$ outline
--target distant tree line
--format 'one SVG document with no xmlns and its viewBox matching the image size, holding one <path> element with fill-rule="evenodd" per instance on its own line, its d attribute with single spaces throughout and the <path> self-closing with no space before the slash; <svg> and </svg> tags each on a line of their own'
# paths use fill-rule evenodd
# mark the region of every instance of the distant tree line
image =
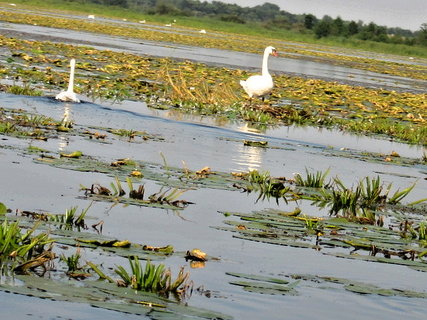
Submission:
<svg viewBox="0 0 427 320">
<path fill-rule="evenodd" d="M 419 31 L 414 32 L 399 28 L 389 28 L 371 23 L 365 24 L 361 21 L 345 21 L 338 17 L 334 19 L 327 15 L 320 19 L 311 14 L 297 15 L 281 10 L 279 6 L 267 2 L 253 7 L 244 7 L 234 4 L 229 4 L 219 1 L 179 0 L 68 0 L 66 1 L 93 3 L 107 5 L 118 6 L 149 14 L 184 16 L 210 17 L 224 21 L 242 24 L 249 22 L 257 22 L 270 29 L 284 29 L 293 30 L 304 33 L 312 33 L 316 38 L 335 37 L 350 37 L 365 40 L 412 45 L 422 45 L 427 46 L 427 23 L 422 24 Z"/>
</svg>

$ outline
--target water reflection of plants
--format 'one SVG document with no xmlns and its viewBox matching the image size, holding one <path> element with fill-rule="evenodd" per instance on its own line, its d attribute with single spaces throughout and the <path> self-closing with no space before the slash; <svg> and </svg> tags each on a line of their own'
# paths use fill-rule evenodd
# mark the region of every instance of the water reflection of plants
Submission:
<svg viewBox="0 0 427 320">
<path fill-rule="evenodd" d="M 340 217 L 316 218 L 304 215 L 293 216 L 279 210 L 267 209 L 266 210 L 249 213 L 226 212 L 226 216 L 235 218 L 239 220 L 225 220 L 226 227 L 218 227 L 219 229 L 233 232 L 236 238 L 272 244 L 304 248 L 311 248 L 329 255 L 349 259 L 355 259 L 408 266 L 416 270 L 427 271 L 427 263 L 425 259 L 427 252 L 425 240 L 418 240 L 423 236 L 425 221 L 406 223 L 407 227 L 405 234 L 405 223 L 397 221 L 389 222 L 387 226 L 364 224 Z M 343 252 L 342 248 L 348 250 Z"/>
<path fill-rule="evenodd" d="M 358 182 L 355 188 L 348 188 L 344 184 L 338 177 L 333 178 L 332 181 L 325 184 L 325 180 L 330 170 L 323 172 L 319 171 L 314 174 L 306 170 L 306 177 L 303 177 L 299 174 L 295 174 L 294 179 L 278 178 L 271 177 L 268 172 L 260 173 L 256 169 L 243 176 L 248 185 L 236 185 L 245 191 L 259 193 L 258 199 L 268 199 L 271 197 L 275 198 L 277 203 L 279 199 L 283 199 L 287 203 L 291 201 L 307 200 L 320 208 L 324 208 L 329 207 L 329 214 L 335 216 L 340 215 L 349 219 L 354 219 L 373 224 L 376 222 L 376 212 L 379 213 L 385 210 L 387 206 L 397 206 L 413 190 L 415 184 L 402 190 L 398 190 L 391 194 L 392 184 L 385 186 L 381 181 L 379 177 L 374 178 L 366 177 Z M 412 206 L 427 201 L 427 198 L 413 202 L 407 206 Z"/>
<path fill-rule="evenodd" d="M 2 290 L 34 296 L 76 302 L 85 302 L 89 299 L 99 307 L 124 312 L 140 314 L 144 305 L 149 312 L 185 315 L 197 319 L 206 319 L 217 318 L 228 319 L 228 317 L 217 313 L 179 305 L 180 301 L 187 301 L 191 295 L 193 283 L 189 278 L 189 272 L 185 272 L 182 267 L 174 278 L 171 271 L 162 263 L 156 265 L 150 261 L 173 255 L 173 247 L 169 245 L 161 248 L 108 239 L 103 236 L 75 230 L 62 228 L 63 218 L 58 225 L 58 219 L 51 220 L 55 215 L 45 213 L 39 214 L 23 211 L 21 216 L 4 217 L 9 211 L 4 204 L 0 203 L 0 213 L 3 221 L 0 225 L 1 268 L 3 277 L 19 279 L 21 284 L 17 286 L 4 278 L 0 287 Z M 116 280 L 103 272 L 99 266 L 89 261 L 82 265 L 82 248 L 86 248 L 95 254 L 100 250 L 106 250 L 111 255 L 116 255 L 128 258 L 131 271 L 119 264 L 114 271 L 121 278 Z M 66 255 L 65 251 L 71 247 L 77 247 L 75 253 Z M 140 259 L 147 260 L 144 269 L 140 263 Z M 74 206 L 68 211 L 72 216 L 76 211 Z M 92 280 L 97 275 L 106 282 Z M 67 219 L 70 223 L 75 224 L 76 219 Z M 42 231 L 49 227 L 49 235 Z M 130 287 L 133 292 L 128 292 L 124 287 Z M 80 280 L 77 286 L 72 280 Z M 9 223 L 8 218 L 17 221 Z M 37 272 L 40 268 L 44 272 Z M 24 228 L 29 230 L 23 233 Z M 58 265 L 54 266 L 55 259 Z"/>
</svg>

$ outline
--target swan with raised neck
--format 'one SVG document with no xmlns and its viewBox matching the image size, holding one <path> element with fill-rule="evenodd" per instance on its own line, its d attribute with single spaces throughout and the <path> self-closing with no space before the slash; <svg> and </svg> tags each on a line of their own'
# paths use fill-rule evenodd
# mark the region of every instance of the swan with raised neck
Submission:
<svg viewBox="0 0 427 320">
<path fill-rule="evenodd" d="M 75 66 L 76 62 L 74 58 L 70 60 L 70 71 L 69 82 L 68 87 L 66 91 L 63 91 L 56 95 L 55 99 L 60 100 L 66 102 L 74 102 L 79 103 L 80 101 L 77 97 L 73 90 L 74 86 L 74 78 Z"/>
<path fill-rule="evenodd" d="M 262 63 L 262 70 L 261 75 L 255 75 L 250 77 L 246 80 L 241 80 L 240 83 L 243 88 L 250 98 L 255 97 L 260 97 L 270 93 L 274 86 L 273 80 L 269 72 L 268 67 L 268 59 L 270 55 L 277 56 L 277 52 L 275 48 L 271 46 L 265 47 Z"/>
</svg>

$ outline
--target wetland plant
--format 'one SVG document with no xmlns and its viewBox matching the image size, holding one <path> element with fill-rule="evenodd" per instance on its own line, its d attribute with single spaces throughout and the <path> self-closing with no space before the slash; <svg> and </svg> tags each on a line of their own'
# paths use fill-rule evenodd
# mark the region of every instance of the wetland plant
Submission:
<svg viewBox="0 0 427 320">
<path fill-rule="evenodd" d="M 195 107 L 200 106 L 204 111 L 206 107 L 210 114 L 215 114 L 224 112 L 226 107 L 234 104 L 240 98 L 235 94 L 235 89 L 225 82 L 212 83 L 211 79 L 204 77 L 193 79 L 183 74 L 180 69 L 176 76 L 172 76 L 167 67 L 160 72 L 160 77 L 167 80 L 169 87 L 170 96 L 173 101 L 179 101 L 183 104 Z"/>
<path fill-rule="evenodd" d="M 330 171 L 330 169 L 329 169 L 322 173 L 322 171 L 318 171 L 314 174 L 315 173 L 310 173 L 306 167 L 306 175 L 307 176 L 303 177 L 298 173 L 294 174 L 294 179 L 297 186 L 307 187 L 318 188 L 329 188 L 330 186 L 330 182 L 329 182 L 325 184 L 325 180 Z"/>
<path fill-rule="evenodd" d="M 10 223 L 5 219 L 1 225 L 0 223 L 0 261 L 2 272 L 8 273 L 6 271 L 15 269 L 17 263 L 21 263 L 25 264 L 35 257 L 38 253 L 43 252 L 45 245 L 51 243 L 52 241 L 46 233 L 40 233 L 34 237 L 33 234 L 36 229 L 37 225 L 25 233 L 23 233 L 17 222 Z"/>
<path fill-rule="evenodd" d="M 123 189 L 121 185 L 121 182 L 118 177 L 115 177 L 116 186 L 112 181 L 110 185 L 113 190 L 112 196 L 118 196 L 120 197 L 126 194 L 126 193 Z M 109 189 L 103 188 L 107 190 Z"/>
<path fill-rule="evenodd" d="M 22 86 L 16 85 L 8 86 L 6 92 L 17 95 L 37 96 L 42 96 L 43 92 L 39 90 L 31 88 L 30 84 L 26 83 Z"/>
<path fill-rule="evenodd" d="M 71 273 L 80 270 L 81 268 L 79 265 L 81 257 L 80 250 L 81 249 L 77 248 L 76 253 L 71 255 L 71 256 L 66 257 L 63 253 L 60 257 L 60 260 L 66 263 L 68 269 L 67 273 Z"/>
<path fill-rule="evenodd" d="M 77 215 L 77 211 L 78 207 L 76 206 L 69 209 L 66 209 L 66 211 L 64 215 L 50 215 L 48 219 L 48 220 L 58 222 L 62 225 L 60 226 L 66 229 L 71 229 L 74 227 L 86 229 L 85 221 L 84 220 L 87 213 L 92 204 L 92 202 L 87 208 L 82 210 L 79 215 Z"/>
<path fill-rule="evenodd" d="M 114 182 L 111 183 L 112 193 L 109 189 L 98 184 L 93 184 L 90 189 L 81 185 L 79 190 L 84 190 L 86 196 L 101 196 L 103 200 L 125 202 L 141 205 L 142 204 L 153 204 L 168 205 L 179 208 L 183 208 L 193 203 L 185 200 L 178 200 L 176 199 L 188 190 L 175 188 L 167 188 L 166 190 L 162 187 L 159 191 L 149 196 L 144 201 L 145 189 L 145 185 L 140 185 L 136 190 L 131 179 L 127 176 L 126 180 L 129 190 L 129 199 L 137 200 L 134 202 L 130 202 L 123 197 L 126 193 L 122 186 L 121 182 L 117 176 Z"/>
<path fill-rule="evenodd" d="M 246 178 L 250 185 L 245 188 L 247 192 L 257 191 L 259 195 L 256 201 L 268 199 L 271 197 L 275 198 L 277 205 L 280 198 L 282 198 L 287 204 L 288 200 L 286 196 L 290 194 L 294 194 L 290 187 L 284 185 L 284 183 L 277 178 L 272 178 L 268 172 L 259 173 L 256 169 L 249 172 Z"/>
<path fill-rule="evenodd" d="M 136 190 L 134 189 L 132 180 L 130 178 L 126 178 L 126 180 L 128 184 L 129 190 L 129 197 L 135 199 L 143 200 L 144 198 L 145 189 L 144 185 L 139 185 L 138 190 Z"/>
<path fill-rule="evenodd" d="M 128 141 L 130 141 L 134 139 L 137 135 L 141 135 L 142 133 L 132 129 L 126 130 L 128 129 L 118 129 L 116 130 L 112 130 L 111 133 L 112 133 L 119 136 L 128 138 Z"/>
<path fill-rule="evenodd" d="M 131 269 L 131 273 L 128 273 L 123 266 L 119 266 L 114 270 L 121 278 L 125 286 L 129 286 L 136 290 L 140 290 L 154 292 L 167 296 L 170 293 L 181 295 L 185 294 L 187 290 L 191 287 L 189 280 L 189 273 L 184 271 L 183 266 L 180 270 L 176 279 L 172 281 L 172 274 L 169 268 L 167 270 L 164 264 L 160 264 L 157 266 L 151 263 L 148 259 L 144 268 L 142 267 L 138 258 L 134 257 L 129 257 L 129 262 Z"/>
<path fill-rule="evenodd" d="M 392 184 L 385 187 L 378 176 L 375 178 L 366 177 L 359 182 L 354 189 L 346 187 L 340 179 L 334 178 L 334 187 L 332 190 L 320 189 L 319 194 L 307 198 L 313 200 L 313 203 L 323 208 L 329 206 L 329 213 L 332 215 L 337 215 L 341 212 L 348 217 L 354 217 L 361 216 L 366 218 L 368 216 L 372 218 L 372 221 L 375 221 L 375 210 L 381 210 L 387 205 L 395 205 L 400 204 L 403 199 L 410 193 L 415 186 L 415 184 L 401 191 L 397 190 L 393 195 L 389 196 Z M 427 199 L 422 199 L 411 204 L 416 204 L 426 201 Z"/>
</svg>

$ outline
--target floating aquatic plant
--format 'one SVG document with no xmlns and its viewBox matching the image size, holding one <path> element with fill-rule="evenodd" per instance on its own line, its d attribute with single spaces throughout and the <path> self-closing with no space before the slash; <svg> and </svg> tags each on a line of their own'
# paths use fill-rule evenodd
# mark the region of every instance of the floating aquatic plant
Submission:
<svg viewBox="0 0 427 320">
<path fill-rule="evenodd" d="M 362 225 L 344 218 L 331 217 L 327 218 L 317 218 L 304 215 L 290 216 L 285 214 L 280 210 L 269 209 L 250 213 L 227 212 L 228 217 L 237 217 L 239 221 L 231 220 L 224 221 L 228 227 L 220 227 L 219 229 L 231 231 L 236 238 L 266 243 L 274 245 L 282 245 L 303 248 L 311 248 L 320 251 L 324 254 L 350 259 L 356 259 L 409 266 L 415 269 L 423 271 L 427 271 L 426 251 L 424 247 L 425 240 L 418 240 L 419 236 L 415 229 L 420 230 L 422 236 L 424 228 L 413 227 L 413 223 L 408 223 L 401 225 L 377 226 L 366 224 Z M 348 250 L 347 254 L 346 252 L 341 249 Z"/>
<path fill-rule="evenodd" d="M 60 260 L 66 263 L 68 270 L 67 272 L 70 273 L 77 271 L 81 269 L 80 263 L 81 255 L 80 250 L 81 249 L 77 248 L 76 253 L 69 256 L 68 257 L 63 254 L 60 256 Z"/>
<path fill-rule="evenodd" d="M 278 204 L 279 199 L 283 199 L 287 204 L 288 200 L 287 197 L 293 196 L 294 194 L 289 186 L 285 186 L 283 182 L 279 179 L 270 176 L 269 172 L 265 172 L 261 173 L 256 170 L 251 170 L 245 178 L 248 182 L 250 184 L 242 188 L 248 192 L 254 191 L 259 193 L 257 201 L 262 200 L 268 199 L 271 197 L 275 198 L 275 199 Z"/>
<path fill-rule="evenodd" d="M 329 182 L 325 184 L 325 180 L 330 171 L 330 169 L 326 170 L 325 172 L 319 171 L 315 173 L 310 173 L 306 167 L 306 177 L 303 177 L 299 174 L 298 173 L 294 175 L 295 182 L 297 186 L 316 188 L 328 188 L 329 186 Z"/>
<path fill-rule="evenodd" d="M 6 205 L 4 205 L 1 201 L 0 204 L 0 215 L 4 215 L 6 214 L 8 209 L 7 209 Z"/>
<path fill-rule="evenodd" d="M 181 295 L 185 295 L 186 292 L 191 286 L 189 282 L 189 272 L 184 272 L 184 268 L 181 268 L 176 279 L 172 280 L 172 275 L 170 269 L 166 269 L 165 265 L 161 264 L 156 266 L 147 260 L 144 270 L 137 258 L 129 257 L 129 262 L 131 269 L 131 273 L 128 273 L 124 267 L 119 266 L 114 270 L 121 278 L 123 281 L 125 286 L 130 286 L 134 289 L 154 292 L 166 295 L 173 293 Z"/>
<path fill-rule="evenodd" d="M 331 190 L 321 189 L 317 195 L 310 196 L 306 197 L 314 201 L 312 202 L 320 207 L 330 207 L 329 212 L 332 215 L 336 215 L 342 212 L 345 216 L 356 217 L 361 214 L 366 216 L 368 210 L 372 216 L 373 210 L 382 209 L 386 204 L 395 205 L 400 203 L 414 188 L 415 184 L 401 191 L 397 190 L 393 195 L 389 196 L 392 184 L 384 187 L 379 177 L 373 178 L 366 177 L 360 181 L 354 189 L 346 187 L 342 181 L 338 178 L 334 178 L 334 186 Z M 413 203 L 425 202 L 427 199 L 422 199 Z"/>
<path fill-rule="evenodd" d="M 41 90 L 33 89 L 29 83 L 26 83 L 22 86 L 16 85 L 8 86 L 6 92 L 18 95 L 38 96 L 42 96 L 43 94 L 43 92 Z"/>
<path fill-rule="evenodd" d="M 116 176 L 115 179 L 115 184 L 113 181 L 110 185 L 113 191 L 112 193 L 109 189 L 98 184 L 94 184 L 89 188 L 81 185 L 79 189 L 85 191 L 85 195 L 91 197 L 96 200 L 97 199 L 107 201 L 116 201 L 138 205 L 150 205 L 169 206 L 172 208 L 183 208 L 193 203 L 185 200 L 178 200 L 176 199 L 188 190 L 176 188 L 166 188 L 162 187 L 159 191 L 150 195 L 144 200 L 145 193 L 145 189 L 144 185 L 139 185 L 137 189 L 134 188 L 133 182 L 130 177 L 126 177 L 126 181 L 129 189 L 128 193 L 129 197 L 128 199 L 123 197 L 126 193 L 122 186 L 120 179 Z"/>
<path fill-rule="evenodd" d="M 252 122 L 268 124 L 299 124 L 321 126 L 359 133 L 381 135 L 411 143 L 423 145 L 427 144 L 427 133 L 425 123 L 427 118 L 425 102 L 427 98 L 424 93 L 413 93 L 389 91 L 382 89 L 365 88 L 341 84 L 334 82 L 281 75 L 275 75 L 276 90 L 268 104 L 248 106 L 243 105 L 242 100 L 231 95 L 238 91 L 238 79 L 242 78 L 242 71 L 208 66 L 188 61 L 177 61 L 161 58 L 146 58 L 128 54 L 100 51 L 91 48 L 81 49 L 63 44 L 54 46 L 41 42 L 33 42 L 44 51 L 54 54 L 62 51 L 64 56 L 73 55 L 84 61 L 79 67 L 82 72 L 80 81 L 84 91 L 99 89 L 99 96 L 116 97 L 124 90 L 123 86 L 126 82 L 128 93 L 134 98 L 145 100 L 155 107 L 160 104 L 169 108 L 177 107 L 184 112 L 196 112 L 202 114 L 216 114 L 233 119 L 240 118 Z M 13 77 L 41 81 L 52 86 L 58 85 L 57 76 L 51 69 L 45 73 L 10 68 L 6 71 Z M 17 46 L 25 53 L 15 57 L 21 59 L 28 56 L 26 63 L 55 65 L 58 61 L 46 59 L 46 55 L 35 55 L 29 43 L 14 39 L 13 44 L 3 38 L 4 45 Z M 175 97 L 176 92 L 181 98 Z M 201 80 L 204 84 L 198 85 Z"/>
<path fill-rule="evenodd" d="M 229 272 L 225 274 L 235 277 L 240 280 L 233 280 L 229 282 L 230 284 L 242 287 L 246 291 L 254 293 L 273 295 L 296 295 L 298 294 L 295 288 L 301 280 L 297 280 L 292 283 L 288 281 L 276 278 L 270 277 L 253 275 L 238 273 L 233 273 Z"/>
<path fill-rule="evenodd" d="M 81 210 L 80 214 L 77 215 L 77 211 L 78 207 L 76 206 L 69 209 L 66 209 L 66 211 L 64 215 L 48 215 L 47 221 L 52 221 L 59 222 L 62 228 L 67 229 L 71 229 L 74 227 L 85 229 L 87 228 L 85 224 L 85 217 L 92 204 L 92 203 L 85 209 Z"/>
<path fill-rule="evenodd" d="M 46 233 L 41 233 L 34 235 L 37 225 L 23 233 L 21 228 L 19 226 L 18 222 L 13 222 L 9 223 L 6 219 L 0 225 L 0 259 L 1 269 L 3 273 L 8 273 L 8 271 L 16 269 L 23 271 L 31 267 L 36 267 L 44 264 L 45 261 L 39 264 L 35 263 L 34 261 L 40 262 L 42 259 L 37 259 L 37 255 L 45 251 L 45 246 L 53 241 L 48 236 Z M 28 263 L 32 260 L 32 264 Z"/>
</svg>

